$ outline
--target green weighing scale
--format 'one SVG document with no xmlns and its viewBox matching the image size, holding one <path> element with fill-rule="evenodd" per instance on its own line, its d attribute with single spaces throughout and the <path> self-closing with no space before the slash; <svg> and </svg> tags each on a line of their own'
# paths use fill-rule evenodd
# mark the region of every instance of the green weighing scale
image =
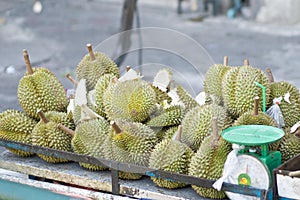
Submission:
<svg viewBox="0 0 300 200">
<path fill-rule="evenodd" d="M 239 150 L 234 167 L 228 158 L 224 165 L 223 174 L 228 174 L 226 182 L 234 184 L 245 185 L 268 190 L 272 183 L 272 178 L 271 174 L 272 170 L 281 164 L 281 153 L 278 151 L 269 151 L 269 144 L 274 143 L 284 136 L 284 130 L 275 127 L 262 125 L 244 125 L 227 128 L 220 134 L 225 140 L 233 144 L 243 145 L 245 149 Z M 256 197 L 248 196 L 230 192 L 225 192 L 229 199 L 234 200 L 250 200 L 259 199 Z"/>
</svg>

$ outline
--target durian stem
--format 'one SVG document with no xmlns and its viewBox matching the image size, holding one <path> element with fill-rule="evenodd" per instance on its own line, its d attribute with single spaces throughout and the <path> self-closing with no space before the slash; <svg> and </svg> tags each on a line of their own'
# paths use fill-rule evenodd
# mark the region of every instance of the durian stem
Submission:
<svg viewBox="0 0 300 200">
<path fill-rule="evenodd" d="M 249 66 L 249 61 L 250 60 L 246 59 L 244 61 L 244 66 Z"/>
<path fill-rule="evenodd" d="M 111 121 L 110 124 L 114 130 L 116 134 L 118 134 L 122 132 L 122 131 L 119 127 L 115 122 L 116 121 Z"/>
<path fill-rule="evenodd" d="M 254 99 L 254 115 L 258 115 L 258 108 L 259 102 L 259 98 L 257 95 Z"/>
<path fill-rule="evenodd" d="M 270 84 L 271 83 L 275 82 L 274 81 L 274 79 L 271 69 L 268 67 L 266 70 Z"/>
<path fill-rule="evenodd" d="M 130 66 L 126 66 L 126 70 L 127 72 L 132 68 Z"/>
<path fill-rule="evenodd" d="M 118 78 L 114 77 L 114 79 L 113 77 L 111 81 L 113 82 L 111 83 L 115 83 L 114 84 L 119 82 Z"/>
<path fill-rule="evenodd" d="M 76 86 L 78 85 L 78 82 L 69 74 L 64 75 L 67 77 L 65 78 L 68 78 L 72 83 L 73 84 Z"/>
<path fill-rule="evenodd" d="M 92 61 L 95 60 L 95 55 L 92 48 L 92 46 L 90 43 L 86 45 L 88 49 L 89 54 Z"/>
<path fill-rule="evenodd" d="M 179 142 L 181 142 L 182 126 L 183 125 L 179 125 L 178 127 L 177 134 L 175 140 Z"/>
<path fill-rule="evenodd" d="M 59 123 L 58 125 L 57 123 L 57 128 L 58 128 L 68 134 L 72 136 L 72 138 L 75 134 L 75 132 L 69 128 Z"/>
<path fill-rule="evenodd" d="M 219 141 L 218 128 L 218 121 L 217 117 L 213 117 L 212 120 L 212 137 L 213 135 L 212 146 L 214 147 L 216 146 L 218 139 Z"/>
<path fill-rule="evenodd" d="M 45 124 L 49 122 L 49 121 L 48 117 L 47 119 L 43 111 L 42 110 L 38 110 L 37 112 L 40 117 Z"/>
<path fill-rule="evenodd" d="M 28 53 L 26 49 L 24 49 L 23 52 L 23 54 L 26 66 L 26 71 L 27 69 L 28 74 L 30 74 L 30 75 L 34 73 L 32 68 L 31 65 Z"/>
<path fill-rule="evenodd" d="M 224 56 L 223 63 L 224 66 L 228 66 L 228 56 Z"/>
</svg>

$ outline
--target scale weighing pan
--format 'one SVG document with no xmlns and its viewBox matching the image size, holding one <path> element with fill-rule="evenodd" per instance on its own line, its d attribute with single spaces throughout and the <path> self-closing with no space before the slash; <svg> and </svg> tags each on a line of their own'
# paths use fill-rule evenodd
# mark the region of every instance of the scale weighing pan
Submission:
<svg viewBox="0 0 300 200">
<path fill-rule="evenodd" d="M 221 134 L 222 137 L 227 141 L 231 143 L 243 145 L 248 146 L 258 146 L 267 144 L 275 142 L 281 139 L 284 135 L 285 134 L 283 130 L 275 127 L 263 125 L 243 125 L 239 126 L 236 126 L 225 129 Z"/>
</svg>

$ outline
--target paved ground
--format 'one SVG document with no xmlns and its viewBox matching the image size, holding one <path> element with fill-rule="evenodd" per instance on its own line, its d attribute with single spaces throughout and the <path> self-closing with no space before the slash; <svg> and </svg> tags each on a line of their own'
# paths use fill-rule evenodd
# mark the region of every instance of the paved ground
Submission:
<svg viewBox="0 0 300 200">
<path fill-rule="evenodd" d="M 291 25 L 261 24 L 241 19 L 228 19 L 222 16 L 205 18 L 202 22 L 193 22 L 188 19 L 192 16 L 196 16 L 196 13 L 190 14 L 177 15 L 173 3 L 171 7 L 163 3 L 158 4 L 140 1 L 139 6 L 141 27 L 154 27 L 167 28 L 166 37 L 148 34 L 143 35 L 143 40 L 157 41 L 153 48 L 144 49 L 143 64 L 150 67 L 152 62 L 157 66 L 172 66 L 179 75 L 179 79 L 184 79 L 184 83 L 194 95 L 201 90 L 202 84 L 201 77 L 192 70 L 196 68 L 200 73 L 204 74 L 207 68 L 214 62 L 218 63 L 222 61 L 224 55 L 229 56 L 229 65 L 241 65 L 244 58 L 250 58 L 250 64 L 262 68 L 271 67 L 276 80 L 288 80 L 300 87 L 300 74 L 295 71 L 299 68 L 300 30 L 300 25 Z M 0 88 L 0 111 L 10 108 L 19 108 L 16 92 L 19 80 L 25 72 L 25 67 L 22 54 L 22 49 L 28 49 L 33 66 L 45 66 L 51 69 L 68 89 L 73 86 L 63 77 L 68 72 L 73 73 L 77 64 L 86 52 L 85 43 L 91 43 L 95 46 L 119 32 L 122 1 L 94 0 L 87 0 L 73 1 L 69 0 L 57 1 L 43 0 L 43 10 L 39 15 L 32 12 L 33 1 L 2 0 L 0 4 L 0 77 L 1 81 Z M 135 50 L 125 61 L 124 65 L 138 66 L 137 54 Z M 165 41 L 171 45 L 162 50 L 157 47 Z M 195 44 L 200 44 L 204 49 L 191 47 Z M 169 31 L 175 34 L 167 40 Z M 172 47 L 179 52 L 172 52 Z M 109 46 L 109 49 L 114 49 L 114 46 Z M 191 63 L 191 60 L 199 63 Z M 8 73 L 15 69 L 14 73 Z"/>
</svg>

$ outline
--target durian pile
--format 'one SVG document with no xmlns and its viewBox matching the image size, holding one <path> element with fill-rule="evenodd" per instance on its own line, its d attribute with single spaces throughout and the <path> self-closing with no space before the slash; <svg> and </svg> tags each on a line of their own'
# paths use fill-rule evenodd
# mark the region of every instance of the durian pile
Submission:
<svg viewBox="0 0 300 200">
<path fill-rule="evenodd" d="M 227 156 L 231 150 L 231 145 L 220 137 L 222 131 L 231 126 L 257 124 L 280 127 L 284 129 L 286 134 L 281 140 L 274 144 L 270 145 L 271 150 L 280 150 L 285 161 L 300 153 L 300 97 L 299 90 L 290 83 L 285 81 L 275 82 L 270 69 L 265 72 L 258 68 L 250 66 L 247 59 L 242 66 L 228 66 L 228 58 L 224 56 L 224 63 L 211 66 L 206 73 L 203 85 L 204 91 L 194 98 L 179 84 L 174 80 L 171 68 L 164 68 L 159 70 L 151 83 L 143 80 L 143 76 L 133 69 L 127 66 L 127 72 L 121 75 L 119 68 L 110 57 L 100 52 L 94 52 L 92 46 L 87 44 L 88 53 L 81 60 L 76 68 L 74 78 L 69 74 L 65 76 L 74 83 L 74 94 L 67 96 L 64 87 L 55 75 L 49 69 L 41 67 L 33 68 L 26 50 L 23 51 L 26 67 L 26 71 L 19 82 L 17 93 L 18 99 L 22 110 L 9 109 L 0 113 L 0 138 L 65 151 L 139 165 L 161 170 L 194 176 L 211 180 L 218 180 L 222 175 L 222 170 Z M 188 186 L 188 184 L 154 177 L 150 179 L 159 187 L 174 189 Z M 226 193 L 203 187 L 191 186 L 199 195 L 210 198 L 224 198 Z M 61 163 L 70 161 L 52 156 L 38 155 L 43 160 L 50 163 Z M 109 170 L 109 166 L 97 166 L 85 163 L 78 164 L 86 170 Z M 123 179 L 140 179 L 143 175 L 136 173 L 120 172 L 119 177 Z M 31 153 L 9 148 L 12 153 L 22 157 L 34 156 Z M 267 94 L 262 96 L 262 89 L 257 85 L 263 85 Z"/>
</svg>

